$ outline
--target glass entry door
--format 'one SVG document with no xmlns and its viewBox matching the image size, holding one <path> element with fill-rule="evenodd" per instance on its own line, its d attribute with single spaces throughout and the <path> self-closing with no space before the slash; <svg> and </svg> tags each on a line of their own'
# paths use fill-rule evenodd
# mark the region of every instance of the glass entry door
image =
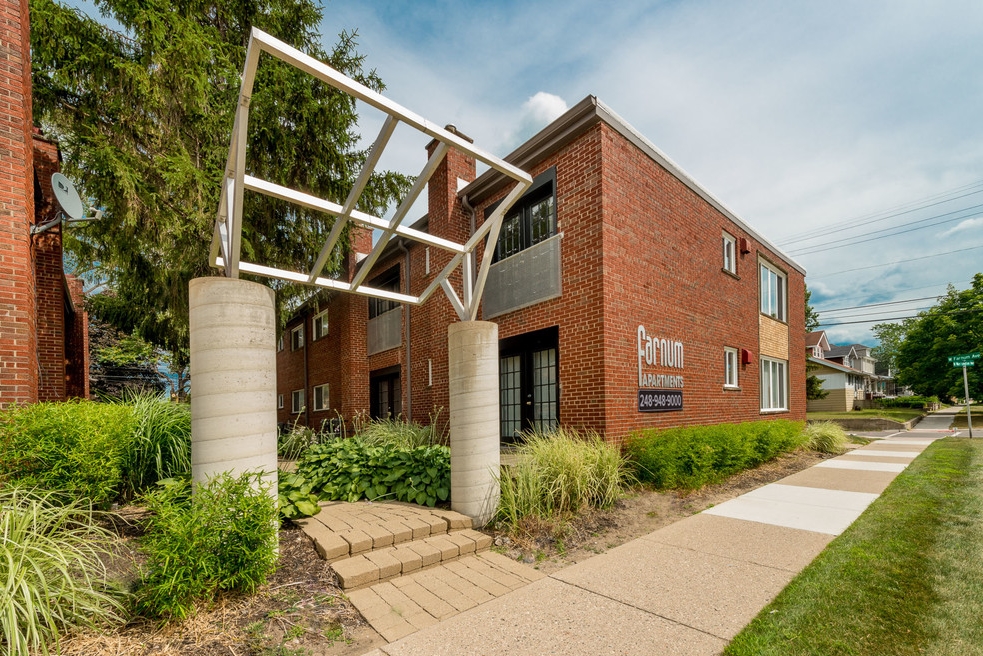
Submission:
<svg viewBox="0 0 983 656">
<path fill-rule="evenodd" d="M 513 443 L 520 440 L 520 433 L 526 430 L 548 431 L 557 426 L 559 421 L 558 346 L 558 329 L 554 327 L 503 340 L 500 344 L 500 434 L 503 443 Z"/>
</svg>

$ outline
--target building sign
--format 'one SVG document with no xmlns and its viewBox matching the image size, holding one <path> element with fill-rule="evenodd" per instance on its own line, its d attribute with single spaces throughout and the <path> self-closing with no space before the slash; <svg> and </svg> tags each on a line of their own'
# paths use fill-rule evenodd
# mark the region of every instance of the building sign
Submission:
<svg viewBox="0 0 983 656">
<path fill-rule="evenodd" d="M 682 374 L 672 370 L 682 370 L 684 366 L 684 347 L 682 342 L 663 337 L 649 335 L 643 324 L 639 325 L 637 331 L 638 393 L 638 412 L 660 412 L 682 410 L 682 391 L 684 380 Z"/>
<path fill-rule="evenodd" d="M 664 412 L 669 411 L 682 410 L 683 404 L 683 394 L 681 390 L 638 389 L 638 412 Z"/>
</svg>

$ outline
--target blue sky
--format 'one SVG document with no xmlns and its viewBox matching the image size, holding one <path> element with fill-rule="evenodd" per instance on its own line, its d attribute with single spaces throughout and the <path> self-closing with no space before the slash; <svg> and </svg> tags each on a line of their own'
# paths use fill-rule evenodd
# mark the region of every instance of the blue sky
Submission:
<svg viewBox="0 0 983 656">
<path fill-rule="evenodd" d="M 339 31 L 357 29 L 361 51 L 387 84 L 386 96 L 434 122 L 455 124 L 485 149 L 501 157 L 589 93 L 599 97 L 738 215 L 805 266 L 816 309 L 832 309 L 918 298 L 931 300 L 820 314 L 827 323 L 889 317 L 907 316 L 931 304 L 949 281 L 964 289 L 983 260 L 983 3 L 940 0 L 933 2 L 880 1 L 807 3 L 754 0 L 601 3 L 578 0 L 530 2 L 413 2 L 325 2 L 322 30 L 328 46 Z M 410 140 L 386 153 L 390 167 L 413 171 L 424 164 L 423 143 Z M 833 342 L 872 342 L 869 323 L 826 328 Z M 364 124 L 371 136 L 378 121 L 368 112 Z"/>
</svg>

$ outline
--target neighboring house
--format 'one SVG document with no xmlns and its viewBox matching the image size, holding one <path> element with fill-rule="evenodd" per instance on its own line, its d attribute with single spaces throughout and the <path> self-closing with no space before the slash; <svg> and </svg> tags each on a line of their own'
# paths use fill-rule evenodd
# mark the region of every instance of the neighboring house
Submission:
<svg viewBox="0 0 983 656">
<path fill-rule="evenodd" d="M 805 419 L 804 302 L 804 270 L 751 228 L 595 97 L 587 97 L 505 158 L 530 173 L 535 183 L 505 216 L 478 318 L 498 323 L 501 441 L 512 442 L 520 430 L 564 426 L 595 430 L 616 441 L 634 429 L 780 418 Z M 366 413 L 375 417 L 398 416 L 425 423 L 435 408 L 449 407 L 447 326 L 458 319 L 448 299 L 440 293 L 416 308 L 353 295 L 322 293 L 287 321 L 277 361 L 279 421 L 321 426 L 326 420 Z M 412 227 L 463 244 L 506 194 L 507 181 L 493 170 L 476 177 L 475 161 L 452 149 L 428 183 L 428 213 Z M 447 263 L 452 254 L 394 238 L 370 272 L 370 285 L 418 295 Z M 352 238 L 355 253 L 368 253 L 372 243 L 364 230 Z M 346 264 L 348 280 L 357 267 L 357 254 Z"/>
<path fill-rule="evenodd" d="M 816 331 L 806 335 L 806 349 L 808 356 L 809 372 L 821 380 L 823 390 L 828 393 L 824 399 L 808 400 L 808 411 L 851 411 L 864 405 L 875 397 L 884 396 L 888 388 L 888 378 L 875 373 L 876 361 L 871 355 L 871 347 L 860 344 L 854 344 L 846 346 L 830 345 L 824 331 Z"/>
<path fill-rule="evenodd" d="M 806 349 L 809 355 L 820 359 L 824 357 L 824 353 L 831 348 L 826 335 L 825 331 L 813 331 L 806 334 Z"/>
<path fill-rule="evenodd" d="M 4 21 L 0 21 L 0 125 L 0 406 L 88 397 L 88 359 L 87 316 L 83 308 L 81 282 L 63 272 L 61 226 L 32 235 L 32 228 L 57 218 L 58 212 L 51 186 L 51 175 L 59 170 L 60 153 L 56 144 L 42 137 L 39 130 L 32 128 L 31 75 L 27 3 L 16 0 L 0 0 Z"/>
<path fill-rule="evenodd" d="M 862 402 L 866 399 L 865 384 L 865 377 L 862 372 L 839 363 L 809 356 L 808 360 L 811 366 L 810 373 L 818 377 L 822 382 L 822 389 L 828 393 L 824 399 L 812 399 L 808 401 L 808 412 L 842 412 L 855 410 L 858 402 Z"/>
</svg>

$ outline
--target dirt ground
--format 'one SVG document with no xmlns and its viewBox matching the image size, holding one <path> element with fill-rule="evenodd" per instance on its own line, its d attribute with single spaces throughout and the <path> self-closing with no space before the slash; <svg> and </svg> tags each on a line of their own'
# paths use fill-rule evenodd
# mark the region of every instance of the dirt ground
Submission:
<svg viewBox="0 0 983 656">
<path fill-rule="evenodd" d="M 71 656 L 122 655 L 131 656 L 185 654 L 247 656 L 356 656 L 386 643 L 365 622 L 345 597 L 330 566 L 317 556 L 310 541 L 300 529 L 291 525 L 281 530 L 279 567 L 266 586 L 253 596 L 226 595 L 201 608 L 194 619 L 161 627 L 145 621 L 133 622 L 109 634 L 78 635 L 62 642 L 62 653 Z M 804 469 L 827 457 L 813 452 L 798 452 L 782 456 L 756 469 L 741 473 L 722 483 L 691 492 L 636 492 L 618 502 L 614 508 L 582 516 L 559 525 L 526 526 L 523 534 L 509 536 L 493 530 L 488 531 L 495 539 L 495 549 L 549 574 L 768 483 Z M 119 530 L 124 539 L 123 574 L 130 576 L 139 558 L 134 546 L 140 523 L 139 509 L 124 510 Z"/>
</svg>

